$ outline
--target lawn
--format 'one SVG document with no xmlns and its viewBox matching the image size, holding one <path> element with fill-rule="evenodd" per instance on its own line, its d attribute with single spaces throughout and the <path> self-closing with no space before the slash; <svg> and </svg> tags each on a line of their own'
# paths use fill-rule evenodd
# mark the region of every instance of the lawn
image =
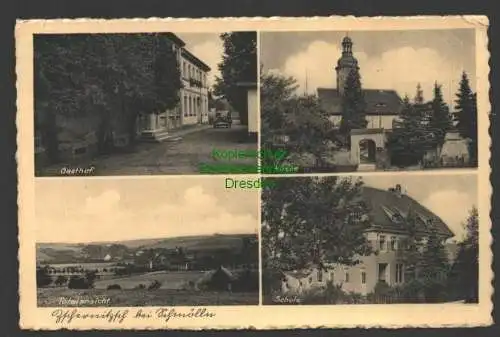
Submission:
<svg viewBox="0 0 500 337">
<path fill-rule="evenodd" d="M 201 271 L 163 271 L 159 272 L 155 272 L 110 279 L 98 280 L 95 283 L 95 289 L 107 289 L 108 286 L 112 284 L 118 284 L 123 289 L 132 289 L 143 283 L 146 287 L 155 280 L 161 283 L 160 289 L 170 289 L 172 290 L 179 289 L 190 281 L 196 282 L 198 280 L 205 274 Z"/>
<path fill-rule="evenodd" d="M 87 290 L 78 290 L 63 288 L 41 288 L 37 290 L 37 302 L 39 307 L 59 307 L 80 306 L 95 307 L 154 306 L 206 306 L 229 305 L 258 305 L 259 299 L 259 292 L 245 293 L 214 292 L 177 290 L 172 289 L 144 290 L 134 290 L 130 289 L 120 290 L 91 289 Z M 61 304 L 60 298 L 71 299 L 89 300 L 102 299 L 109 299 L 109 304 L 105 305 L 101 304 L 83 304 L 77 305 L 65 304 Z"/>
</svg>

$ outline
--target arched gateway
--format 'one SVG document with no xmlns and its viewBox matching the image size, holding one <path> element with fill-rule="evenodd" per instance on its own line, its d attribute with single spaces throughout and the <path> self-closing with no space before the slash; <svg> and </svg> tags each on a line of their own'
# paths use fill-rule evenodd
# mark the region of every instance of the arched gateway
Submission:
<svg viewBox="0 0 500 337">
<path fill-rule="evenodd" d="M 350 137 L 351 143 L 350 158 L 352 163 L 358 166 L 358 171 L 363 170 L 375 170 L 377 161 L 377 149 L 384 149 L 387 135 L 384 129 L 376 129 L 352 129 Z"/>
</svg>

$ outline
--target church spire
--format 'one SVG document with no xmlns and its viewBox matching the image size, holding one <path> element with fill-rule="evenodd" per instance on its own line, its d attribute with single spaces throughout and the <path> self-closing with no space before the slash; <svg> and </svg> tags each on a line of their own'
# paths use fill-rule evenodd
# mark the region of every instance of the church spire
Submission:
<svg viewBox="0 0 500 337">
<path fill-rule="evenodd" d="M 352 46 L 353 44 L 351 38 L 350 39 L 347 33 L 342 42 L 342 56 L 352 56 Z"/>
</svg>

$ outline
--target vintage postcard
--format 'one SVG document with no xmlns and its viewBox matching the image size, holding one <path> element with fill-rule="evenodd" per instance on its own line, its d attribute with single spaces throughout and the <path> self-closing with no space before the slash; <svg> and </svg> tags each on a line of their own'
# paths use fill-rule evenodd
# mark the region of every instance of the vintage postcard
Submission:
<svg viewBox="0 0 500 337">
<path fill-rule="evenodd" d="M 479 16 L 360 18 L 348 17 L 278 18 L 63 20 L 29 20 L 16 22 L 16 43 L 19 210 L 19 262 L 20 328 L 43 330 L 140 329 L 268 329 L 374 327 L 440 327 L 492 325 L 492 286 L 490 148 L 488 20 Z"/>
</svg>

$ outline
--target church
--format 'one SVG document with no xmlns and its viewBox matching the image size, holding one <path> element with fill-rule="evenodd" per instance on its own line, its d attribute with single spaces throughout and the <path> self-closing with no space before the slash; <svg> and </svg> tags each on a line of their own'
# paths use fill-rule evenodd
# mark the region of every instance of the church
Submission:
<svg viewBox="0 0 500 337">
<path fill-rule="evenodd" d="M 340 124 L 342 112 L 342 99 L 344 92 L 345 82 L 348 76 L 351 71 L 359 71 L 360 68 L 357 59 L 354 57 L 352 48 L 353 44 L 352 39 L 347 36 L 342 40 L 342 53 L 335 68 L 336 76 L 336 88 L 318 88 L 317 93 L 322 109 L 327 112 L 331 121 L 337 126 Z M 393 128 L 393 121 L 398 115 L 402 108 L 402 100 L 395 90 L 379 89 L 364 89 L 363 91 L 366 104 L 366 117 L 368 129 L 382 129 L 389 130 Z"/>
</svg>

